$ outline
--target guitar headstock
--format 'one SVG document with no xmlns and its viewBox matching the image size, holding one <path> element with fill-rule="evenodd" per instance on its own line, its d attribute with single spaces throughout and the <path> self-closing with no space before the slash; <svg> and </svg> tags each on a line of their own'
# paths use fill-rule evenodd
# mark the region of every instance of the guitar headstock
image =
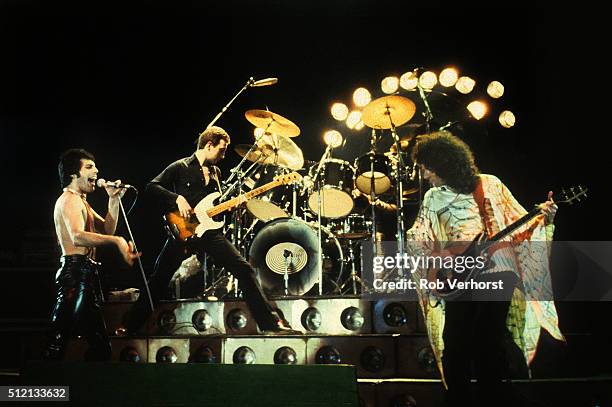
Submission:
<svg viewBox="0 0 612 407">
<path fill-rule="evenodd" d="M 295 172 L 294 172 L 287 174 L 283 175 L 279 175 L 274 177 L 274 181 L 277 181 L 284 185 L 294 182 L 299 181 L 303 178 L 302 177 L 299 173 Z"/>
<path fill-rule="evenodd" d="M 588 188 L 581 186 L 576 186 L 578 187 L 563 188 L 561 192 L 561 199 L 555 201 L 558 203 L 567 203 L 571 205 L 575 202 L 579 202 L 583 199 L 587 198 Z"/>
</svg>

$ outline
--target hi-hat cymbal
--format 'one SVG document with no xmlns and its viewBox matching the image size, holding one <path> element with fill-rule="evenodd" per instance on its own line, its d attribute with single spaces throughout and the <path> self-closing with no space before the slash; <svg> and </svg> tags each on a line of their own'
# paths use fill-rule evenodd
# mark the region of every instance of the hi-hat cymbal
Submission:
<svg viewBox="0 0 612 407">
<path fill-rule="evenodd" d="M 414 116 L 416 109 L 416 105 L 409 99 L 401 96 L 393 95 L 378 98 L 372 101 L 365 107 L 362 113 L 362 121 L 369 127 L 375 129 L 391 129 L 393 126 L 398 127 L 408 122 Z"/>
<path fill-rule="evenodd" d="M 245 116 L 248 121 L 257 127 L 264 129 L 267 133 L 271 133 L 289 137 L 295 137 L 299 135 L 300 131 L 299 127 L 289 120 L 279 115 L 269 111 L 253 109 L 245 112 Z"/>
</svg>

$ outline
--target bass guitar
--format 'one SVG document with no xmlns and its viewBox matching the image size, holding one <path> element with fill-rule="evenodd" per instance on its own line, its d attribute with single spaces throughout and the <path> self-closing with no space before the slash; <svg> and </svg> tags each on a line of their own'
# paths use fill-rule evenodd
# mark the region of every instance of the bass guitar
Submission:
<svg viewBox="0 0 612 407">
<path fill-rule="evenodd" d="M 168 229 L 175 239 L 184 242 L 195 236 L 200 237 L 208 230 L 213 230 L 220 229 L 224 224 L 224 220 L 216 221 L 214 218 L 226 211 L 230 210 L 251 199 L 276 187 L 298 181 L 302 178 L 300 174 L 294 172 L 287 174 L 274 177 L 274 180 L 262 186 L 219 204 L 215 201 L 222 195 L 217 191 L 208 195 L 197 204 L 190 215 L 187 219 L 181 216 L 178 210 L 167 213 L 164 217 Z"/>
</svg>

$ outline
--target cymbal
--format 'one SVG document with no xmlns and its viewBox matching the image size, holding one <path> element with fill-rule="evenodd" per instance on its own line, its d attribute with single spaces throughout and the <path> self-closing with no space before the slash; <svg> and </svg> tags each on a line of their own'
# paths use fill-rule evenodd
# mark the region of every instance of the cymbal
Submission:
<svg viewBox="0 0 612 407">
<path fill-rule="evenodd" d="M 362 116 L 362 121 L 369 127 L 375 129 L 388 129 L 392 128 L 391 121 L 394 127 L 398 127 L 408 122 L 414 116 L 416 109 L 414 102 L 407 98 L 395 95 L 390 95 L 379 98 L 372 101 L 363 109 Z"/>
<path fill-rule="evenodd" d="M 270 164 L 277 165 L 289 168 L 293 170 L 298 170 L 302 168 L 304 164 L 304 157 L 301 149 L 288 137 L 276 134 L 264 134 L 257 142 L 258 149 L 264 153 L 265 157 L 264 164 Z"/>
<path fill-rule="evenodd" d="M 296 170 L 301 169 L 305 163 L 301 149 L 291 140 L 287 137 L 274 135 L 265 134 L 260 140 L 255 148 L 250 152 L 252 145 L 248 144 L 239 144 L 234 149 L 239 156 L 243 157 L 247 156 L 247 161 L 256 162 L 267 165 L 276 165 Z"/>
<path fill-rule="evenodd" d="M 257 127 L 264 129 L 268 133 L 279 134 L 288 137 L 295 137 L 299 135 L 300 131 L 299 127 L 289 120 L 279 115 L 269 111 L 253 109 L 245 112 L 245 116 L 248 121 Z"/>
</svg>

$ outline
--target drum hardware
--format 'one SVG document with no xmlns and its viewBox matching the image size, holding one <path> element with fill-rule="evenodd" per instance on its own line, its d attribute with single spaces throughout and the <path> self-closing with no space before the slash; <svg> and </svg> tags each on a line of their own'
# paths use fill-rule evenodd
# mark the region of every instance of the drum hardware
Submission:
<svg viewBox="0 0 612 407">
<path fill-rule="evenodd" d="M 230 171 L 230 176 L 223 185 L 230 185 L 219 199 L 222 200 L 230 194 L 240 190 L 243 184 L 244 172 L 240 171 L 245 162 L 249 161 L 261 164 L 266 164 L 283 165 L 292 169 L 300 169 L 303 165 L 303 156 L 301 150 L 287 137 L 294 137 L 300 134 L 300 129 L 291 121 L 279 115 L 272 112 L 261 110 L 250 110 L 245 112 L 245 116 L 248 121 L 264 130 L 263 134 L 258 135 L 255 141 L 246 152 L 241 148 L 248 145 L 242 145 L 236 152 L 243 157 L 239 164 Z M 238 176 L 238 180 L 232 184 L 233 180 Z"/>
<path fill-rule="evenodd" d="M 293 255 L 292 251 L 288 250 L 289 249 L 284 249 L 283 255 L 285 259 L 285 265 L 284 280 L 285 292 L 285 296 L 289 296 L 289 289 L 288 285 L 289 283 L 289 279 L 288 274 L 289 276 L 289 271 L 290 261 L 287 259 Z"/>
<path fill-rule="evenodd" d="M 397 152 L 401 152 L 401 142 L 396 130 L 396 127 L 407 123 L 413 116 L 416 110 L 414 102 L 404 97 L 395 95 L 381 97 L 372 101 L 363 109 L 362 118 L 364 124 L 373 129 L 389 129 L 395 143 Z M 403 186 L 405 164 L 403 159 L 402 154 L 398 154 L 396 199 L 397 213 L 397 253 L 402 259 L 404 252 L 404 228 L 403 215 L 404 211 Z M 375 189 L 374 177 L 371 177 L 371 188 L 372 202 L 375 202 Z M 374 255 L 376 255 L 375 233 L 373 233 L 373 239 Z M 372 171 L 371 174 L 374 174 L 373 160 L 371 166 Z M 374 209 L 372 206 L 373 217 L 375 216 Z M 373 144 L 376 138 L 373 135 Z M 401 276 L 403 269 L 400 269 Z"/>
<path fill-rule="evenodd" d="M 351 264 L 351 272 L 349 277 L 340 287 L 340 293 L 345 294 L 344 288 L 347 284 L 351 283 L 352 289 L 352 294 L 357 296 L 358 292 L 357 286 L 358 284 L 363 290 L 364 286 L 364 281 L 358 276 L 355 264 L 355 256 L 353 248 L 354 244 L 359 244 L 359 242 L 354 242 L 350 241 L 348 246 L 349 250 L 349 258 L 352 259 Z"/>
<path fill-rule="evenodd" d="M 318 277 L 319 295 L 323 295 L 323 257 L 322 230 L 321 232 L 322 226 L 322 210 L 324 204 L 322 191 L 323 187 L 323 178 L 322 169 L 324 168 L 324 164 L 327 159 L 331 158 L 333 147 L 332 143 L 327 143 L 327 146 L 314 172 L 311 176 L 311 179 L 316 189 L 316 210 L 317 218 L 318 226 L 317 233 L 319 253 L 319 264 Z M 309 204 L 312 197 L 309 197 Z"/>
</svg>

